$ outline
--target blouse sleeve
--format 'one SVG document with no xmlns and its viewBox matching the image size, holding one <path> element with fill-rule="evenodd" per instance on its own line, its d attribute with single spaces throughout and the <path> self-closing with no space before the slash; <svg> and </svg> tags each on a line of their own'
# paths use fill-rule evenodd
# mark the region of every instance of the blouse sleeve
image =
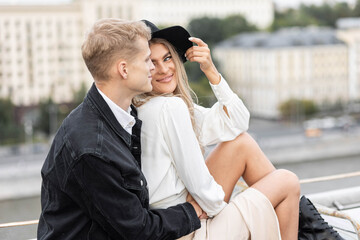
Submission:
<svg viewBox="0 0 360 240">
<path fill-rule="evenodd" d="M 161 118 L 161 122 L 163 134 L 173 160 L 177 173 L 189 192 L 201 207 L 210 217 L 215 215 L 222 210 L 226 203 L 223 201 L 225 194 L 222 188 L 214 179 L 209 172 L 204 160 L 198 141 L 192 127 L 189 111 L 182 99 L 175 97 L 169 97 L 165 102 Z"/>
<path fill-rule="evenodd" d="M 249 112 L 242 101 L 231 89 L 223 77 L 218 85 L 210 85 L 218 101 L 210 108 L 205 108 L 195 104 L 195 116 L 198 129 L 200 136 L 199 140 L 203 146 L 214 144 L 221 142 L 233 140 L 236 137 L 243 132 L 247 131 L 249 124 L 250 113 Z M 223 108 L 225 106 L 229 115 L 227 115 Z"/>
</svg>

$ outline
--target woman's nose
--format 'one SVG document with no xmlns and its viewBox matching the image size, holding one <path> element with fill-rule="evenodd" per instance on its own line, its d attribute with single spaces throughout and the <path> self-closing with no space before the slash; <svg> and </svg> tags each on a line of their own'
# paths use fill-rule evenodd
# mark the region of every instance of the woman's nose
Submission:
<svg viewBox="0 0 360 240">
<path fill-rule="evenodd" d="M 156 67 L 159 69 L 157 69 L 159 73 L 166 73 L 168 69 L 169 68 L 165 65 L 167 64 L 160 64 Z"/>
</svg>

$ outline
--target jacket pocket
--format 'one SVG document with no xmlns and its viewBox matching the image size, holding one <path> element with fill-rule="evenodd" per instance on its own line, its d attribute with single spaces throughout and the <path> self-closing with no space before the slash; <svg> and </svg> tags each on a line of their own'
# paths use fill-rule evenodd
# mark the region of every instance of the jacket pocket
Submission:
<svg viewBox="0 0 360 240">
<path fill-rule="evenodd" d="M 128 189 L 137 190 L 142 190 L 144 187 L 146 182 L 145 181 L 142 177 L 142 174 L 139 172 L 135 172 L 131 174 L 127 174 L 126 176 L 123 176 L 124 180 L 124 187 Z"/>
</svg>

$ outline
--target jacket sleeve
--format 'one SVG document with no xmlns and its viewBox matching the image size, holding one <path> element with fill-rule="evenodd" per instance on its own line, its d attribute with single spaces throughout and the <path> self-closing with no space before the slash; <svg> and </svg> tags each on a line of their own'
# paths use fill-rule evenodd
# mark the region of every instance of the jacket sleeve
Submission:
<svg viewBox="0 0 360 240">
<path fill-rule="evenodd" d="M 200 134 L 200 143 L 204 146 L 215 144 L 221 142 L 233 140 L 236 137 L 243 132 L 247 131 L 249 124 L 249 120 L 250 116 L 249 112 L 242 101 L 231 89 L 224 78 L 222 76 L 219 85 L 210 85 L 218 101 L 210 108 L 205 108 L 195 104 L 195 112 L 196 121 Z M 224 106 L 227 108 L 228 116 L 224 110 Z"/>
<path fill-rule="evenodd" d="M 167 209 L 151 210 L 144 208 L 135 192 L 138 190 L 124 187 L 124 180 L 119 169 L 115 167 L 113 163 L 107 161 L 91 155 L 83 157 L 79 161 L 73 168 L 69 177 L 67 185 L 73 185 L 67 189 L 77 192 L 69 193 L 80 206 L 85 206 L 90 218 L 100 224 L 104 230 L 114 239 L 175 239 L 190 233 L 200 227 L 200 222 L 192 205 L 188 203 L 181 204 Z"/>
</svg>

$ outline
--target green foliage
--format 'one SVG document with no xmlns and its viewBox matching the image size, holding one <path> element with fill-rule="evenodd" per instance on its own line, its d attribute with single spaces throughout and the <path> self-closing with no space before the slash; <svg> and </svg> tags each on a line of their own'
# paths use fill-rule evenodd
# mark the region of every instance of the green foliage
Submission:
<svg viewBox="0 0 360 240">
<path fill-rule="evenodd" d="M 74 109 L 76 107 L 82 102 L 86 95 L 88 90 L 85 84 L 86 83 L 82 83 L 80 87 L 74 94 L 74 99 L 72 104 Z"/>
<path fill-rule="evenodd" d="M 43 133 L 48 136 L 55 133 L 60 126 L 62 122 L 72 110 L 80 104 L 83 100 L 87 92 L 87 88 L 86 88 L 85 84 L 82 84 L 79 90 L 74 93 L 74 99 L 71 103 L 55 104 L 51 98 L 47 99 L 44 101 L 40 102 L 38 107 L 39 111 L 39 116 L 35 125 L 36 130 Z"/>
<path fill-rule="evenodd" d="M 258 29 L 253 25 L 248 23 L 244 17 L 240 15 L 232 15 L 225 18 L 204 17 L 200 18 L 192 19 L 189 24 L 187 28 L 192 36 L 200 38 L 208 44 L 210 48 L 215 44 L 230 37 L 240 33 L 245 32 L 255 31 Z"/>
<path fill-rule="evenodd" d="M 199 64 L 194 62 L 186 62 L 184 65 L 186 70 L 189 81 L 194 82 L 200 82 L 204 75 L 200 68 Z"/>
<path fill-rule="evenodd" d="M 204 17 L 200 18 L 192 19 L 189 24 L 187 28 L 192 36 L 197 37 L 201 39 L 208 44 L 210 50 L 217 43 L 230 37 L 243 32 L 249 32 L 258 30 L 254 25 L 248 23 L 244 17 L 240 15 L 232 15 L 225 18 Z M 208 82 L 204 76 L 197 63 L 186 63 L 185 68 L 189 78 L 192 82 L 191 85 L 196 89 L 195 91 L 199 92 L 199 99 L 205 103 L 203 104 L 210 104 L 211 100 L 204 100 L 212 98 L 208 95 L 212 95 L 212 91 L 208 85 Z M 202 90 L 200 88 L 205 86 L 209 87 Z M 216 66 L 216 59 L 213 58 L 214 63 Z M 206 82 L 203 82 L 205 78 Z"/>
<path fill-rule="evenodd" d="M 270 28 L 271 31 L 274 31 L 280 28 L 286 27 L 297 26 L 301 27 L 310 25 L 335 27 L 337 19 L 341 18 L 350 17 L 360 17 L 360 0 L 358 0 L 354 8 L 352 8 L 345 2 L 338 2 L 334 4 L 323 3 L 322 5 L 307 5 L 301 4 L 298 9 L 288 9 L 281 12 L 275 10 L 275 18 Z"/>
<path fill-rule="evenodd" d="M 223 32 L 222 28 L 221 19 L 217 18 L 209 17 L 204 17 L 200 18 L 192 19 L 189 24 L 187 28 L 191 35 L 199 38 L 206 42 L 210 47 L 214 45 L 216 43 L 224 39 L 223 36 Z"/>
<path fill-rule="evenodd" d="M 0 99 L 0 145 L 7 144 L 12 144 L 17 143 L 23 141 L 24 137 L 24 130 L 22 126 L 16 122 L 15 115 L 15 108 L 13 104 L 10 99 Z"/>
<path fill-rule="evenodd" d="M 352 17 L 360 17 L 360 0 L 358 0 L 356 3 L 356 4 L 353 10 Z"/>
<path fill-rule="evenodd" d="M 51 122 L 50 118 L 53 117 L 55 118 L 57 115 L 57 111 L 58 111 L 57 107 L 51 98 L 49 98 L 39 103 L 38 107 L 39 111 L 39 117 L 36 122 L 35 125 L 35 130 L 39 131 L 47 135 L 48 137 L 50 134 L 51 129 L 50 122 Z"/>
<path fill-rule="evenodd" d="M 190 86 L 195 93 L 196 93 L 198 101 L 198 104 L 205 107 L 209 107 L 214 104 L 215 100 L 216 100 L 214 95 L 209 84 L 209 82 L 205 76 L 204 76 L 201 78 L 196 82 L 192 81 L 189 81 Z"/>
<path fill-rule="evenodd" d="M 301 118 L 303 117 L 308 118 L 317 113 L 318 109 L 316 105 L 313 101 L 309 100 L 290 99 L 284 102 L 279 105 L 279 110 L 281 114 L 282 118 L 287 119 Z"/>
<path fill-rule="evenodd" d="M 0 124 L 2 125 L 6 125 L 11 124 L 14 118 L 14 107 L 10 99 L 0 99 Z"/>
<path fill-rule="evenodd" d="M 22 126 L 12 123 L 11 124 L 5 125 L 0 124 L 1 133 L 0 136 L 0 145 L 16 144 L 17 143 L 23 142 L 25 137 L 24 130 Z"/>
<path fill-rule="evenodd" d="M 251 32 L 256 31 L 258 30 L 255 25 L 248 23 L 246 19 L 240 15 L 231 15 L 221 20 L 221 22 L 223 34 L 223 39 L 226 39 L 231 37 L 242 32 Z"/>
</svg>

